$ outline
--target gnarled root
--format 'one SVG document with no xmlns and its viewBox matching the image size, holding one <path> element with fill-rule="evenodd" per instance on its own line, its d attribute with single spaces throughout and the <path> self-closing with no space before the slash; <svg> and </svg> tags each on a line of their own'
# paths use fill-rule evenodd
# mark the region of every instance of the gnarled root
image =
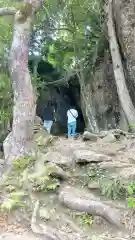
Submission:
<svg viewBox="0 0 135 240">
<path fill-rule="evenodd" d="M 37 223 L 37 216 L 39 209 L 39 202 L 38 199 L 34 205 L 34 209 L 32 215 L 31 224 L 31 228 L 33 232 L 34 233 L 41 236 L 41 235 L 45 237 L 43 238 L 46 240 L 62 240 L 63 238 L 57 235 L 60 233 L 57 234 L 58 231 L 57 231 L 54 229 L 50 227 L 43 225 Z"/>
<path fill-rule="evenodd" d="M 75 189 L 70 187 L 66 187 L 60 192 L 59 197 L 60 202 L 62 203 L 69 208 L 80 212 L 84 212 L 92 215 L 99 216 L 103 217 L 105 219 L 110 223 L 119 228 L 123 228 L 123 226 L 120 221 L 120 214 L 115 210 L 117 209 L 112 208 L 109 206 L 105 204 L 100 201 L 95 199 L 95 200 L 88 198 L 90 199 L 85 198 L 85 195 L 83 194 L 79 196 L 76 196 L 76 191 Z"/>
</svg>

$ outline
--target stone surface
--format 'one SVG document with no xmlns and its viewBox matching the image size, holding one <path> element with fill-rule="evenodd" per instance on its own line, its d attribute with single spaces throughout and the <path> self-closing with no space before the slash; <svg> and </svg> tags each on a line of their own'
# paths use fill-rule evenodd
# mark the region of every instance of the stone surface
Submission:
<svg viewBox="0 0 135 240">
<path fill-rule="evenodd" d="M 132 167 L 132 166 L 129 162 L 128 160 L 126 164 L 126 162 L 113 161 L 109 161 L 111 162 L 102 162 L 98 164 L 100 168 L 107 169 L 111 169 L 116 168 L 114 169 L 121 168 Z"/>
<path fill-rule="evenodd" d="M 100 189 L 100 185 L 98 181 L 94 182 L 89 181 L 91 182 L 88 184 L 88 188 L 91 190 L 96 190 Z"/>
<path fill-rule="evenodd" d="M 4 159 L 0 159 L 0 165 L 4 165 Z"/>
<path fill-rule="evenodd" d="M 61 168 L 55 164 L 53 163 L 47 163 L 45 164 L 45 168 L 46 174 L 52 175 L 50 176 L 55 177 L 63 180 L 67 180 L 68 179 L 68 175 L 67 172 L 66 172 Z"/>
<path fill-rule="evenodd" d="M 67 167 L 72 165 L 72 159 L 68 156 L 69 155 L 65 156 L 60 153 L 56 151 L 55 152 L 51 151 L 53 152 L 49 152 L 45 155 L 44 156 L 44 161 L 47 162 L 51 162 L 56 164 L 60 166 L 66 166 L 64 167 L 68 166 Z M 66 152 L 66 149 L 65 150 Z"/>
<path fill-rule="evenodd" d="M 115 142 L 116 140 L 115 136 L 111 133 L 110 133 L 106 135 L 103 139 L 104 142 L 111 143 Z"/>
<path fill-rule="evenodd" d="M 119 172 L 119 177 L 122 177 L 123 179 L 130 180 L 135 180 L 135 167 L 132 167 L 128 168 L 124 168 L 120 171 Z"/>
<path fill-rule="evenodd" d="M 73 161 L 75 161 L 77 163 L 88 163 L 95 162 L 95 163 L 107 161 L 111 161 L 112 159 L 111 157 L 106 155 L 102 154 L 87 150 L 77 150 L 73 152 Z"/>
<path fill-rule="evenodd" d="M 33 178 L 37 179 L 40 178 L 42 176 L 46 176 L 50 175 L 50 176 L 58 178 L 58 179 L 67 180 L 69 176 L 68 176 L 67 172 L 66 172 L 60 167 L 55 164 L 56 163 L 46 162 L 44 163 L 42 158 L 40 162 L 40 160 L 37 162 L 36 163 L 34 170 L 35 170 L 34 173 L 33 173 L 30 175 L 32 179 Z"/>
<path fill-rule="evenodd" d="M 98 137 L 97 135 L 92 133 L 88 131 L 85 131 L 83 134 L 83 140 L 89 140 L 93 142 L 97 141 Z"/>
<path fill-rule="evenodd" d="M 107 137 L 108 131 L 100 131 L 98 135 L 100 138 L 104 138 L 106 135 Z"/>
<path fill-rule="evenodd" d="M 33 235 L 28 233 L 26 235 L 25 233 L 21 235 L 16 235 L 12 233 L 7 233 L 3 234 L 1 237 L 0 235 L 0 240 L 39 240 L 42 238 L 38 238 Z M 46 237 L 45 240 L 47 240 Z"/>
</svg>

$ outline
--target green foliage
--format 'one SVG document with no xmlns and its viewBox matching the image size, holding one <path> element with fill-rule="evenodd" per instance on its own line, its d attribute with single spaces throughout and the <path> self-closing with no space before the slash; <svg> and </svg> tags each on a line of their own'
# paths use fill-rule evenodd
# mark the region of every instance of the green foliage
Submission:
<svg viewBox="0 0 135 240">
<path fill-rule="evenodd" d="M 128 206 L 129 208 L 133 208 L 134 210 L 135 206 L 135 182 L 131 182 L 133 183 L 130 183 L 127 189 L 128 191 Z"/>
<path fill-rule="evenodd" d="M 92 181 L 99 181 L 100 179 L 104 179 L 107 174 L 107 171 L 104 170 L 96 167 L 91 167 L 93 168 L 86 169 L 85 173 L 83 175 L 83 180 L 82 178 L 83 182 L 87 185 L 90 185 L 88 184 Z"/>
<path fill-rule="evenodd" d="M 1 104 L 0 113 L 0 122 L 1 124 L 8 120 L 10 120 L 12 116 L 12 101 L 11 96 L 12 98 L 11 82 L 9 78 L 6 73 L 1 73 L 0 76 L 0 106 Z"/>
<path fill-rule="evenodd" d="M 101 52 L 104 52 L 105 46 L 100 43 L 104 41 L 104 35 L 102 31 L 103 15 L 103 0 L 84 0 L 70 0 L 61 2 L 52 0 L 45 2 L 44 10 L 40 12 L 37 16 L 37 23 L 36 27 L 37 31 L 42 28 L 42 32 L 41 37 L 45 40 L 41 41 L 41 50 L 43 58 L 53 65 L 61 75 L 60 78 L 63 78 L 63 73 L 70 73 L 68 78 L 80 70 L 80 61 L 86 76 L 86 72 L 92 69 Z M 67 80 L 66 75 L 64 77 L 66 82 Z M 45 25 L 45 31 L 43 30 Z"/>
<path fill-rule="evenodd" d="M 135 128 L 135 124 L 130 125 L 128 126 L 130 131 L 132 132 Z"/>
<path fill-rule="evenodd" d="M 46 192 L 52 190 L 53 190 L 53 191 L 57 189 L 58 186 L 59 188 L 59 181 L 56 179 L 51 178 L 49 175 L 48 173 L 48 175 L 44 175 L 34 179 L 35 178 L 30 178 L 29 181 L 30 179 L 30 184 L 32 184 L 32 191 L 35 192 Z"/>
<path fill-rule="evenodd" d="M 13 162 L 13 170 L 16 171 L 22 171 L 26 169 L 28 166 L 30 168 L 33 164 L 35 161 L 35 159 L 29 156 L 25 156 L 27 157 L 21 157 Z"/>
<path fill-rule="evenodd" d="M 35 171 L 35 159 L 31 157 L 27 156 L 29 157 L 23 157 L 16 160 L 13 163 L 11 171 L 7 177 L 5 177 L 3 186 L 2 187 L 7 193 L 9 196 L 6 201 L 4 201 L 1 205 L 1 210 L 7 210 L 9 211 L 17 207 L 25 207 L 26 201 L 31 196 L 32 192 L 42 192 L 55 191 L 59 186 L 59 182 L 56 178 L 52 177 L 51 178 L 51 173 L 53 170 L 50 166 L 46 172 L 46 168 L 42 169 L 41 168 L 41 173 Z"/>
<path fill-rule="evenodd" d="M 20 192 L 13 192 L 10 194 L 10 198 L 6 199 L 0 206 L 0 210 L 3 211 L 10 211 L 14 209 L 15 208 L 20 207 L 24 207 L 24 196 L 26 196 L 26 194 L 22 191 L 18 191 Z"/>
<path fill-rule="evenodd" d="M 92 215 L 85 213 L 82 214 L 77 217 L 77 218 L 79 222 L 82 226 L 85 226 L 86 225 L 90 227 L 90 225 L 91 227 L 93 223 L 93 219 Z"/>
<path fill-rule="evenodd" d="M 115 179 L 111 179 L 107 178 L 109 179 L 105 179 L 101 181 L 100 180 L 100 185 L 101 193 L 102 195 L 113 200 L 119 199 L 121 198 L 125 198 L 127 196 L 127 192 L 126 187 L 127 182 L 125 182 L 122 180 Z"/>
<path fill-rule="evenodd" d="M 14 20 L 14 16 L 3 16 L 5 17 L 0 17 L 0 56 L 4 56 L 5 50 L 6 49 L 8 48 L 11 43 L 12 38 L 13 26 Z M 0 1 L 0 5 L 1 9 L 3 7 L 19 7 L 20 3 L 19 1 L 13 1 L 9 0 L 3 1 L 4 0 Z"/>
<path fill-rule="evenodd" d="M 84 173 L 82 178 L 81 179 L 84 185 L 88 185 L 87 186 L 97 183 L 97 185 L 99 188 L 102 195 L 113 200 L 120 199 L 122 198 L 125 199 L 127 195 L 127 187 L 129 183 L 130 182 L 125 181 L 122 179 L 111 179 L 108 172 L 103 169 L 98 168 L 94 167 L 95 168 L 90 168 L 85 170 L 85 173 Z"/>
</svg>

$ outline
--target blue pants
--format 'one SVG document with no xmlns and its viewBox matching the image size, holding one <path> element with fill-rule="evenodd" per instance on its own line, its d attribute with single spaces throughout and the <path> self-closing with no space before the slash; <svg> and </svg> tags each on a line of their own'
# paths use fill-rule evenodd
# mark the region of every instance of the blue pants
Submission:
<svg viewBox="0 0 135 240">
<path fill-rule="evenodd" d="M 49 120 L 44 120 L 44 127 L 48 132 L 49 134 L 51 132 L 51 128 L 53 123 L 53 121 Z"/>
<path fill-rule="evenodd" d="M 68 123 L 68 136 L 76 136 L 76 129 L 77 125 L 75 120 L 74 122 Z"/>
</svg>

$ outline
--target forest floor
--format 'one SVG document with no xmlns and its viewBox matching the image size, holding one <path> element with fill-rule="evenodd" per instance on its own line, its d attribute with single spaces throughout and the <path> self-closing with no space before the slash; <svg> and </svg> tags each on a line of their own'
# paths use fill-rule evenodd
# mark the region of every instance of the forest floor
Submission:
<svg viewBox="0 0 135 240">
<path fill-rule="evenodd" d="M 48 240 L 119 240 L 127 240 L 135 239 L 135 219 L 134 212 L 128 208 L 126 196 L 127 184 L 135 178 L 135 152 L 134 148 L 129 148 L 134 139 L 123 138 L 122 140 L 111 142 L 107 142 L 103 139 L 99 139 L 95 142 L 87 141 L 85 142 L 80 138 L 76 140 L 61 137 L 53 141 L 51 145 L 47 147 L 47 151 L 44 149 L 41 157 L 36 164 L 36 170 L 41 168 L 44 160 L 44 164 L 48 164 L 48 162 L 56 165 L 58 169 L 55 173 L 55 177 L 58 177 L 60 181 L 60 186 L 56 191 L 34 194 L 35 201 L 40 201 L 40 205 L 38 210 L 39 216 L 33 224 L 33 228 L 28 215 L 22 211 L 17 210 L 10 214 L 5 214 L 1 213 L 0 218 L 0 239 L 10 240 L 14 239 L 27 240 L 41 239 Z"/>
</svg>

